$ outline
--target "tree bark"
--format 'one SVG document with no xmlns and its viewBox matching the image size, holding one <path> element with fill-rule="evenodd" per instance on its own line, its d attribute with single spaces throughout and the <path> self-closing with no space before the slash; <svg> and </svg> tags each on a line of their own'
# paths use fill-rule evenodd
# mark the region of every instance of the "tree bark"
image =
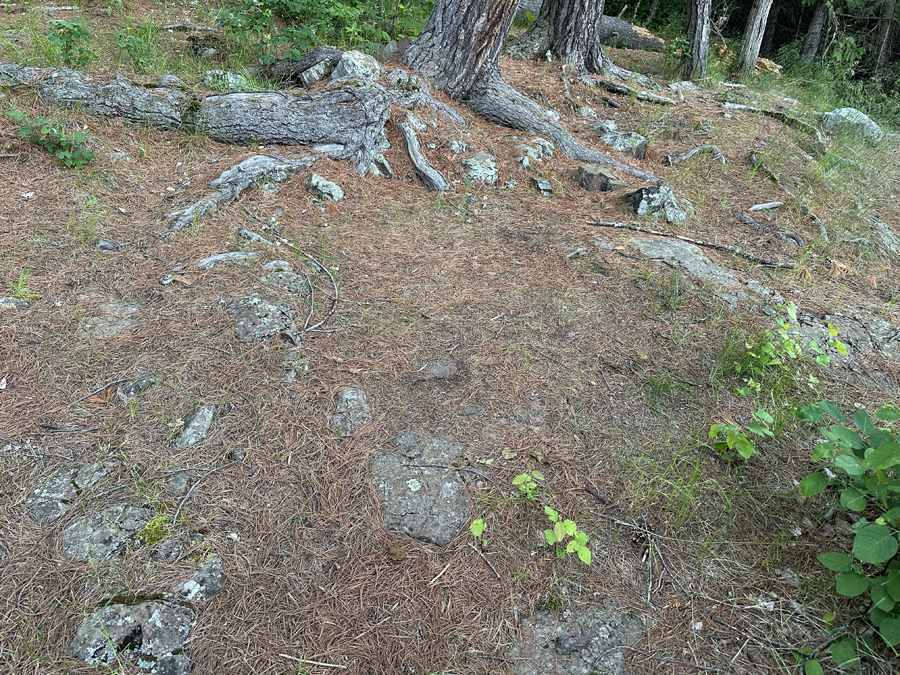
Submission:
<svg viewBox="0 0 900 675">
<path fill-rule="evenodd" d="M 770 10 L 765 32 L 760 49 L 760 53 L 766 57 L 772 56 L 774 39 L 779 15 L 783 6 L 782 2 L 775 2 Z"/>
<path fill-rule="evenodd" d="M 736 67 L 742 77 L 748 77 L 754 73 L 759 52 L 773 0 L 754 0 L 746 25 Z"/>
<path fill-rule="evenodd" d="M 644 27 L 648 28 L 655 17 L 659 4 L 659 0 L 653 0 L 651 8 L 644 22 Z"/>
<path fill-rule="evenodd" d="M 806 66 L 812 65 L 818 52 L 822 35 L 828 15 L 828 10 L 825 0 L 820 0 L 815 7 L 808 31 L 804 41 L 801 53 L 801 62 Z"/>
<path fill-rule="evenodd" d="M 711 0 L 688 0 L 686 15 L 686 33 L 690 46 L 690 51 L 679 73 L 681 77 L 693 80 L 703 80 L 709 78 L 709 45 Z"/>
<path fill-rule="evenodd" d="M 886 64 L 891 53 L 891 44 L 893 39 L 894 29 L 894 25 L 895 0 L 886 0 L 883 9 L 879 27 L 879 32 L 878 51 L 875 70 L 876 76 Z"/>
<path fill-rule="evenodd" d="M 514 90 L 502 77 L 499 66 L 499 53 L 512 21 L 518 0 L 437 0 L 424 30 L 405 52 L 403 60 L 421 74 L 431 84 L 453 98 L 468 104 L 472 109 L 490 121 L 524 131 L 542 135 L 552 140 L 571 158 L 608 166 L 655 184 L 662 182 L 657 176 L 633 168 L 584 146 L 555 121 L 554 116 L 533 101 Z M 569 52 L 579 52 L 586 64 L 603 57 L 598 44 L 592 44 L 587 35 L 560 35 L 555 42 Z M 598 24 L 602 11 L 602 2 L 592 11 L 587 6 L 589 0 L 579 0 L 586 6 L 567 23 L 587 30 Z"/>
</svg>

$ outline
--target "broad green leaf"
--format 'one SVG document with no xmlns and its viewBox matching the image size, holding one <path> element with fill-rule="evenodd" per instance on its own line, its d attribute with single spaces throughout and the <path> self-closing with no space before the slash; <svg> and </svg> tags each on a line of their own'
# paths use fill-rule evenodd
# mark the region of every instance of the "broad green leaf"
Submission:
<svg viewBox="0 0 900 675">
<path fill-rule="evenodd" d="M 864 475 L 865 471 L 859 464 L 859 460 L 851 455 L 840 455 L 836 457 L 832 463 L 834 467 L 855 478 Z"/>
<path fill-rule="evenodd" d="M 565 537 L 565 528 L 563 522 L 556 522 L 553 529 L 557 541 L 562 541 Z"/>
<path fill-rule="evenodd" d="M 553 530 L 551 529 L 547 529 L 543 531 L 548 545 L 553 545 L 557 543 L 557 539 Z"/>
<path fill-rule="evenodd" d="M 757 412 L 753 416 L 760 420 L 766 424 L 774 424 L 774 419 L 764 408 L 759 408 Z"/>
<path fill-rule="evenodd" d="M 773 431 L 766 426 L 754 423 L 747 424 L 747 430 L 757 435 L 762 436 L 766 436 L 773 437 L 774 435 Z"/>
<path fill-rule="evenodd" d="M 883 525 L 875 524 L 867 524 L 856 533 L 853 544 L 853 553 L 856 558 L 864 562 L 875 564 L 880 564 L 892 558 L 898 552 L 898 541 L 891 529 Z"/>
<path fill-rule="evenodd" d="M 824 418 L 824 412 L 816 405 L 810 405 L 798 408 L 796 412 L 797 415 L 800 419 L 815 422 L 821 422 Z"/>
<path fill-rule="evenodd" d="M 483 519 L 477 519 L 472 521 L 470 525 L 470 531 L 474 537 L 480 537 L 483 533 L 485 529 L 485 523 Z"/>
<path fill-rule="evenodd" d="M 831 646 L 831 653 L 832 657 L 838 664 L 843 665 L 854 663 L 859 659 L 855 640 L 848 638 L 843 638 Z"/>
<path fill-rule="evenodd" d="M 892 618 L 885 618 L 879 627 L 879 633 L 884 641 L 888 646 L 893 647 L 899 643 L 900 643 L 900 619 Z"/>
<path fill-rule="evenodd" d="M 585 546 L 583 546 L 578 549 L 578 557 L 584 564 L 589 565 L 591 564 L 591 553 L 590 549 Z"/>
<path fill-rule="evenodd" d="M 876 429 L 868 413 L 863 409 L 857 409 L 853 416 L 854 421 L 859 429 L 865 436 L 870 437 L 874 433 Z"/>
<path fill-rule="evenodd" d="M 839 353 L 843 355 L 847 355 L 848 351 L 845 345 L 841 341 L 834 339 L 836 340 L 830 340 L 829 343 L 832 347 L 836 349 Z"/>
<path fill-rule="evenodd" d="M 900 463 L 900 444 L 896 443 L 887 443 L 868 454 L 861 464 L 862 468 L 875 470 L 890 468 Z"/>
<path fill-rule="evenodd" d="M 893 421 L 900 420 L 900 408 L 893 405 L 885 405 L 874 414 L 879 419 L 885 421 Z"/>
<path fill-rule="evenodd" d="M 890 432 L 885 429 L 876 429 L 874 433 L 870 437 L 870 445 L 875 448 L 878 448 L 886 444 L 890 443 L 894 440 Z"/>
<path fill-rule="evenodd" d="M 900 602 L 900 571 L 894 569 L 889 572 L 886 581 L 881 584 L 884 589 L 894 602 Z"/>
<path fill-rule="evenodd" d="M 866 447 L 865 441 L 856 433 L 844 426 L 840 425 L 830 425 L 827 430 L 833 435 L 831 439 L 851 449 L 862 449 Z"/>
<path fill-rule="evenodd" d="M 844 572 L 838 575 L 835 582 L 835 591 L 841 595 L 849 597 L 855 597 L 865 592 L 870 587 L 867 579 L 858 573 L 852 572 Z"/>
<path fill-rule="evenodd" d="M 883 514 L 882 517 L 886 519 L 896 525 L 900 524 L 900 507 L 894 507 Z"/>
<path fill-rule="evenodd" d="M 872 624 L 876 627 L 880 627 L 884 620 L 891 617 L 889 615 L 876 607 L 871 607 L 869 611 L 869 617 Z"/>
<path fill-rule="evenodd" d="M 828 401 L 821 401 L 819 404 L 819 408 L 826 413 L 830 414 L 833 418 L 841 422 L 846 422 L 847 420 L 841 411 Z"/>
<path fill-rule="evenodd" d="M 573 536 L 577 530 L 577 527 L 574 521 L 569 520 L 565 520 L 563 523 L 565 532 L 567 536 Z"/>
<path fill-rule="evenodd" d="M 842 491 L 840 497 L 841 505 L 853 511 L 859 512 L 865 510 L 867 504 L 867 500 L 864 494 L 855 488 L 849 488 Z"/>
<path fill-rule="evenodd" d="M 542 472 L 537 470 L 531 472 L 532 477 L 538 480 L 544 480 L 544 476 Z"/>
<path fill-rule="evenodd" d="M 829 625 L 833 623 L 836 617 L 835 612 L 828 612 L 822 616 L 822 621 Z"/>
<path fill-rule="evenodd" d="M 820 663 L 816 660 L 806 660 L 804 667 L 804 675 L 823 675 L 824 671 Z"/>
<path fill-rule="evenodd" d="M 894 608 L 896 603 L 894 601 L 884 589 L 881 584 L 873 584 L 870 590 L 870 595 L 874 606 L 883 611 L 890 613 Z"/>
<path fill-rule="evenodd" d="M 734 448 L 740 455 L 746 459 L 748 459 L 756 453 L 754 444 L 746 438 L 741 438 L 735 443 Z"/>
<path fill-rule="evenodd" d="M 846 572 L 851 569 L 852 559 L 849 555 L 837 552 L 822 553 L 817 557 L 820 563 L 830 570 L 837 572 Z"/>
<path fill-rule="evenodd" d="M 529 478 L 528 473 L 524 473 L 516 476 L 512 481 L 513 485 L 520 485 L 526 482 Z"/>
<path fill-rule="evenodd" d="M 573 539 L 568 542 L 566 548 L 567 553 L 570 553 L 576 550 L 579 546 L 578 542 Z"/>
<path fill-rule="evenodd" d="M 799 488 L 801 496 L 808 497 L 816 495 L 822 492 L 828 486 L 828 480 L 824 473 L 820 472 L 813 472 L 804 477 L 800 482 Z"/>
<path fill-rule="evenodd" d="M 577 531 L 574 535 L 574 540 L 578 542 L 583 545 L 587 543 L 588 539 L 587 534 L 582 531 Z"/>
<path fill-rule="evenodd" d="M 558 512 L 553 509 L 553 508 L 549 506 L 545 506 L 544 509 L 546 514 L 552 522 L 556 522 L 559 520 L 559 516 Z"/>
<path fill-rule="evenodd" d="M 833 443 L 829 441 L 819 443 L 815 447 L 811 460 L 816 463 L 822 459 L 829 459 L 833 457 L 838 453 Z"/>
</svg>

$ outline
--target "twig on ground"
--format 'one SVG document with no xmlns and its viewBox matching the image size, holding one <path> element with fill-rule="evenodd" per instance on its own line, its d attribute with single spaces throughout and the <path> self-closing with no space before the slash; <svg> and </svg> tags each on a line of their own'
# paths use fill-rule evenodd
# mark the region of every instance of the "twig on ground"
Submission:
<svg viewBox="0 0 900 675">
<path fill-rule="evenodd" d="M 426 585 L 430 587 L 440 579 L 443 575 L 449 568 L 454 561 L 452 560 L 447 563 L 443 569 Z"/>
<path fill-rule="evenodd" d="M 322 667 L 342 669 L 347 669 L 348 666 L 336 664 L 325 663 L 307 659 L 303 659 L 280 653 L 278 656 L 298 662 Z"/>
<path fill-rule="evenodd" d="M 86 395 L 67 404 L 65 407 L 69 407 L 76 404 L 104 391 L 110 387 L 119 384 L 127 382 L 131 380 L 131 378 L 126 378 L 110 382 L 97 389 Z"/>
<path fill-rule="evenodd" d="M 219 467 L 215 467 L 207 471 L 193 484 L 179 504 L 171 522 L 176 525 L 183 506 L 196 488 L 206 477 L 215 472 L 223 470 L 235 464 L 242 464 L 244 463 L 238 460 L 234 460 Z"/>
<path fill-rule="evenodd" d="M 502 578 L 499 574 L 496 569 L 493 565 L 481 551 L 470 542 L 469 541 L 468 546 L 474 550 L 481 557 L 498 579 L 501 583 L 503 582 Z"/>
<path fill-rule="evenodd" d="M 589 485 L 584 486 L 585 491 L 589 494 L 593 496 L 597 499 L 602 503 L 606 505 L 614 505 L 610 500 L 598 491 Z"/>
<path fill-rule="evenodd" d="M 653 235 L 674 238 L 700 246 L 712 248 L 729 252 L 764 266 L 788 269 L 795 269 L 795 265 L 791 263 L 782 263 L 761 258 L 748 253 L 737 247 L 700 240 L 664 231 L 658 231 L 625 223 L 600 221 L 588 221 L 588 224 L 596 226 L 630 230 Z"/>
<path fill-rule="evenodd" d="M 48 430 L 48 434 L 76 434 L 85 433 L 97 430 L 101 428 L 100 426 L 96 426 L 87 428 L 75 429 L 68 429 L 51 424 L 43 423 L 38 423 L 38 426 Z"/>
<path fill-rule="evenodd" d="M 20 604 L 21 602 L 22 596 L 29 586 L 32 584 L 34 580 L 41 571 L 44 565 L 41 565 L 35 572 L 29 580 L 23 587 L 20 591 L 17 597 L 16 608 L 20 613 L 25 614 L 25 612 L 21 610 Z"/>
</svg>

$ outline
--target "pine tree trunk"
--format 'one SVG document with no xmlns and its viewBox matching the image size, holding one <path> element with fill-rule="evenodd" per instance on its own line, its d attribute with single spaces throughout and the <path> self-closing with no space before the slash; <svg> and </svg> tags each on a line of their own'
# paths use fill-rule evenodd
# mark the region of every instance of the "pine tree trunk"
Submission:
<svg viewBox="0 0 900 675">
<path fill-rule="evenodd" d="M 662 181 L 652 174 L 635 169 L 584 146 L 555 121 L 549 113 L 532 100 L 515 91 L 502 77 L 499 66 L 499 53 L 511 24 L 518 4 L 517 0 L 437 0 L 424 30 L 405 52 L 404 60 L 434 86 L 455 99 L 461 101 L 490 121 L 524 131 L 542 135 L 554 141 L 566 155 L 574 159 L 601 164 L 658 185 Z M 599 45 L 588 45 L 589 39 L 582 35 L 565 35 L 554 41 L 565 49 L 581 53 L 587 62 L 599 52 Z M 599 24 L 603 4 L 601 0 L 594 11 L 579 12 L 569 25 L 572 30 L 591 28 L 593 18 Z M 586 5 L 591 0 L 579 0 Z"/>
<path fill-rule="evenodd" d="M 690 46 L 690 51 L 680 71 L 680 77 L 699 80 L 707 79 L 709 75 L 708 63 L 709 57 L 709 47 L 711 0 L 688 0 L 686 16 L 686 33 Z"/>
<path fill-rule="evenodd" d="M 648 28 L 655 17 L 659 4 L 659 0 L 654 0 L 652 4 L 651 8 L 644 22 L 644 27 Z"/>
<path fill-rule="evenodd" d="M 598 73 L 603 61 L 602 47 L 601 43 L 604 32 L 602 28 L 604 0 L 544 0 L 540 13 L 531 28 L 509 47 L 508 53 L 515 58 L 528 59 L 548 51 L 554 56 L 570 65 L 575 71 Z"/>
<path fill-rule="evenodd" d="M 888 61 L 891 51 L 891 47 L 894 31 L 894 25 L 895 0 L 886 0 L 882 13 L 879 28 L 878 52 L 876 64 L 875 73 L 878 74 Z"/>
<path fill-rule="evenodd" d="M 773 0 L 754 0 L 747 22 L 742 40 L 741 48 L 737 63 L 737 69 L 742 77 L 748 77 L 754 73 L 759 52 Z"/>
<path fill-rule="evenodd" d="M 822 35 L 828 15 L 828 10 L 825 0 L 820 0 L 815 7 L 814 11 L 806 37 L 804 41 L 801 53 L 801 62 L 806 66 L 812 65 L 818 52 Z"/>
<path fill-rule="evenodd" d="M 760 50 L 760 52 L 764 57 L 768 57 L 772 56 L 774 39 L 777 26 L 778 17 L 783 6 L 783 2 L 776 2 L 772 7 L 769 13 L 769 17 Z"/>
</svg>

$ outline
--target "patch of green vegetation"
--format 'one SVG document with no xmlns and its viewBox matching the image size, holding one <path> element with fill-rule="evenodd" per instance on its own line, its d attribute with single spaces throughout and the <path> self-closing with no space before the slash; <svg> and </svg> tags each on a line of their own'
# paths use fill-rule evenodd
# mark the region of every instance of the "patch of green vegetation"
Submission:
<svg viewBox="0 0 900 675">
<path fill-rule="evenodd" d="M 11 291 L 12 297 L 33 302 L 39 300 L 41 296 L 36 293 L 29 287 L 28 283 L 33 270 L 29 268 L 21 273 L 16 281 L 12 282 L 9 286 Z"/>
<path fill-rule="evenodd" d="M 164 539 L 168 536 L 172 528 L 172 518 L 168 516 L 159 515 L 150 519 L 138 535 L 143 541 L 145 545 L 150 546 Z"/>
<path fill-rule="evenodd" d="M 66 65 L 74 68 L 83 67 L 90 63 L 93 57 L 93 53 L 90 47 L 91 36 L 85 20 L 80 19 L 71 21 L 63 20 L 53 20 L 47 23 L 47 40 L 56 47 L 62 60 Z"/>
<path fill-rule="evenodd" d="M 85 146 L 90 135 L 79 131 L 67 131 L 60 125 L 52 123 L 49 119 L 41 116 L 32 119 L 27 113 L 10 110 L 5 113 L 14 121 L 22 123 L 18 133 L 20 137 L 44 148 L 53 155 L 60 163 L 68 168 L 81 168 L 94 159 L 95 154 Z"/>
</svg>

